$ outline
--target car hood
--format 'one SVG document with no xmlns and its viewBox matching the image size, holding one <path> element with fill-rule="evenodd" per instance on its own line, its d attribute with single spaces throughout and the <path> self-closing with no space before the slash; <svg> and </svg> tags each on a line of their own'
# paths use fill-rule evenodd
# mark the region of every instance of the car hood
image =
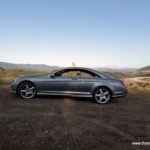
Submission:
<svg viewBox="0 0 150 150">
<path fill-rule="evenodd" d="M 48 75 L 22 75 L 20 76 L 16 77 L 18 78 L 43 78 L 47 76 Z"/>
</svg>

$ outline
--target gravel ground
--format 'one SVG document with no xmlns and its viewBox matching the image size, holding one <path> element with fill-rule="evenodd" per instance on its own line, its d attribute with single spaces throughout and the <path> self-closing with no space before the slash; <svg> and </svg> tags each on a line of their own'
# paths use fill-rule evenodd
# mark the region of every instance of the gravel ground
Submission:
<svg viewBox="0 0 150 150">
<path fill-rule="evenodd" d="M 143 142 L 150 142 L 150 96 L 144 97 L 133 98 L 130 95 L 125 98 L 117 99 L 106 105 L 101 105 L 94 103 L 91 99 L 81 98 L 55 97 L 38 97 L 34 99 L 30 100 L 23 100 L 16 96 L 9 93 L 9 89 L 8 85 L 1 85 L 0 88 L 0 149 L 3 150 L 34 150 L 78 150 L 93 150 L 97 149 L 106 150 L 112 149 L 110 150 L 150 149 L 150 144 L 149 146 L 145 145 L 132 145 L 132 142 Z"/>
</svg>

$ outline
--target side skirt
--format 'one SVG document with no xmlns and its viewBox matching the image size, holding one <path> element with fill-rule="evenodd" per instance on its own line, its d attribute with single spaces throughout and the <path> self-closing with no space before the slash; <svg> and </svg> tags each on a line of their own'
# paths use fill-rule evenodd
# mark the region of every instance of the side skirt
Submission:
<svg viewBox="0 0 150 150">
<path fill-rule="evenodd" d="M 85 92 L 86 93 L 78 92 L 59 92 L 53 91 L 55 92 L 37 92 L 37 95 L 53 95 L 58 96 L 56 95 L 61 96 L 65 96 L 78 97 L 89 97 L 89 98 L 93 96 L 89 93 Z"/>
</svg>

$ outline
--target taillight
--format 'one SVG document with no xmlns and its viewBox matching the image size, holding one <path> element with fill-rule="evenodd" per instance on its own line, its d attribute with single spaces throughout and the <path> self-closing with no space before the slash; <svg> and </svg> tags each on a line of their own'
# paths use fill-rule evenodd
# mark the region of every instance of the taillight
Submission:
<svg viewBox="0 0 150 150">
<path fill-rule="evenodd" d="M 124 82 L 124 81 L 121 80 L 120 82 L 126 89 L 126 86 Z"/>
</svg>

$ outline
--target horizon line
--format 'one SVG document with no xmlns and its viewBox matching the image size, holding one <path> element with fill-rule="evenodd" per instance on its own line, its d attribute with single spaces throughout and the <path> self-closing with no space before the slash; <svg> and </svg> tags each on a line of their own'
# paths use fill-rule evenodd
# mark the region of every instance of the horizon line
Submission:
<svg viewBox="0 0 150 150">
<path fill-rule="evenodd" d="M 142 68 L 148 66 L 150 65 L 148 65 L 141 67 L 128 67 L 114 66 L 88 66 L 78 65 L 75 67 L 86 67 L 97 68 L 101 68 L 116 69 L 137 69 Z M 0 61 L 0 62 L 5 63 L 10 63 L 11 64 L 22 65 L 20 64 L 25 65 L 45 65 L 49 66 L 64 67 L 72 67 L 72 64 L 67 66 L 56 65 L 52 65 L 43 63 L 20 63 L 12 62 L 4 61 Z"/>
</svg>

